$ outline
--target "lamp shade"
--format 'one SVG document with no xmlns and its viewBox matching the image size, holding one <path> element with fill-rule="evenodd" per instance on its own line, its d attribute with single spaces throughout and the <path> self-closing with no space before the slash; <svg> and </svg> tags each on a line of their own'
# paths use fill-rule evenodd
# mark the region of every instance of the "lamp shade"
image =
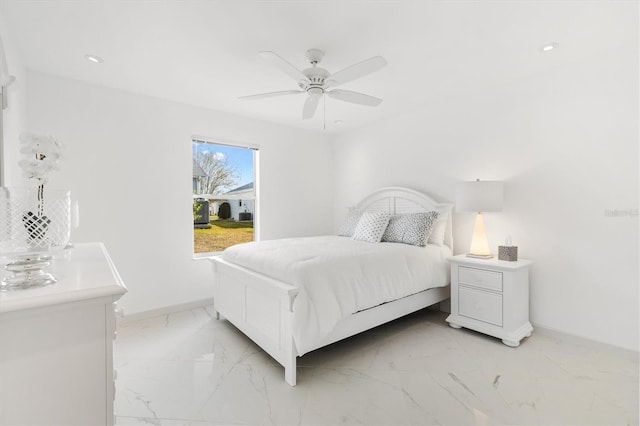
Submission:
<svg viewBox="0 0 640 426">
<path fill-rule="evenodd" d="M 502 210 L 503 202 L 503 181 L 478 181 L 463 182 L 458 184 L 456 195 L 456 210 L 460 212 L 494 212 Z"/>
</svg>

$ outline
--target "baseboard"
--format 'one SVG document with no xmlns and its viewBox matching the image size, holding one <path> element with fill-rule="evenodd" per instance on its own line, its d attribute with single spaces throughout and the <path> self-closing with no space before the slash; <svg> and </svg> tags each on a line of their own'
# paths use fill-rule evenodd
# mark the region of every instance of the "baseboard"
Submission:
<svg viewBox="0 0 640 426">
<path fill-rule="evenodd" d="M 640 354 L 640 352 L 627 348 L 622 347 L 599 341 L 586 337 L 572 334 L 533 322 L 532 323 L 534 329 L 533 333 L 541 335 L 584 346 L 589 348 L 607 352 L 620 356 L 626 359 L 637 361 Z"/>
<path fill-rule="evenodd" d="M 124 317 L 118 319 L 118 323 L 125 323 L 174 313 L 194 309 L 200 308 L 214 304 L 213 303 L 213 297 L 194 301 L 180 304 L 171 305 L 160 308 L 139 312 L 129 315 L 125 313 Z"/>
<path fill-rule="evenodd" d="M 571 342 L 575 344 L 579 344 L 587 347 L 605 351 L 616 354 L 630 360 L 638 360 L 640 352 L 630 349 L 602 342 L 585 337 L 568 333 L 551 327 L 532 322 L 534 329 L 534 334 L 538 334 Z M 188 310 L 200 308 L 213 304 L 213 297 L 185 303 L 172 305 L 128 315 L 118 319 L 118 323 L 125 323 Z M 450 313 L 450 299 L 437 304 L 432 307 L 438 307 L 441 311 Z"/>
</svg>

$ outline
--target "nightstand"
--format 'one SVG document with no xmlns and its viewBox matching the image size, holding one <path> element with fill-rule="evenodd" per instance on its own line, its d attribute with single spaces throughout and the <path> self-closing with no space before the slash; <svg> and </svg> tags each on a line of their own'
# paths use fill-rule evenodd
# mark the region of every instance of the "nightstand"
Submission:
<svg viewBox="0 0 640 426">
<path fill-rule="evenodd" d="M 451 313 L 446 320 L 453 328 L 465 327 L 501 339 L 505 345 L 517 347 L 522 339 L 531 335 L 533 328 L 529 321 L 529 288 L 528 273 L 531 262 L 523 259 L 513 262 L 490 259 L 477 259 L 461 255 L 448 258 L 451 265 Z"/>
</svg>

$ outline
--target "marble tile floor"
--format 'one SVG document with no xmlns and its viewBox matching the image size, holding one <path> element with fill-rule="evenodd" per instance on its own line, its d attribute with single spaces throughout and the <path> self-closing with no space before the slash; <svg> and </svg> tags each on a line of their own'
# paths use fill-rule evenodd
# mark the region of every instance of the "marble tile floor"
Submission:
<svg viewBox="0 0 640 426">
<path fill-rule="evenodd" d="M 396 425 L 551 424 L 555 425 L 618 424 L 638 424 L 639 374 L 637 355 L 580 340 L 535 332 L 517 348 L 506 347 L 499 340 L 470 331 L 452 329 L 444 322 L 446 314 L 432 310 L 424 310 L 306 355 L 298 359 L 298 386 L 290 387 L 284 381 L 284 369 L 227 321 L 214 319 L 212 307 L 207 307 L 118 325 L 114 364 L 117 369 L 116 420 L 118 425 L 232 425 L 328 425 L 351 424 Z"/>
</svg>

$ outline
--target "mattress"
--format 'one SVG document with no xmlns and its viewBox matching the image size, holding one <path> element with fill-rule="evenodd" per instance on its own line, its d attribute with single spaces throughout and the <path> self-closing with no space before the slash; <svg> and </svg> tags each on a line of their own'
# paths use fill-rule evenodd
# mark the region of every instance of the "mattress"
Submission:
<svg viewBox="0 0 640 426">
<path fill-rule="evenodd" d="M 293 305 L 293 336 L 299 356 L 306 353 L 319 341 L 333 330 L 334 326 L 342 319 L 357 312 L 429 289 L 449 285 L 449 270 L 446 260 L 451 254 L 450 248 L 427 244 L 426 248 L 396 243 L 371 243 L 338 236 L 321 236 L 319 237 L 295 238 L 246 243 L 233 246 L 225 250 L 222 255 L 225 260 L 296 287 L 298 292 Z"/>
</svg>

